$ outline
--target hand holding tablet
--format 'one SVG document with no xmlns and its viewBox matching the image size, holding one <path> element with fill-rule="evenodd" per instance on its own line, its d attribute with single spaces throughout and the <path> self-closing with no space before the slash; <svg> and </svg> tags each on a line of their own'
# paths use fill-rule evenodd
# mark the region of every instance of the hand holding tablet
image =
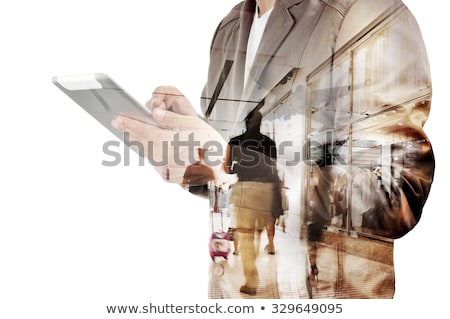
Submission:
<svg viewBox="0 0 450 319">
<path fill-rule="evenodd" d="M 159 87 L 153 92 L 151 100 L 147 104 L 147 109 L 140 104 L 107 75 L 99 73 L 94 74 L 71 76 L 59 76 L 53 78 L 53 83 L 93 117 L 120 139 L 129 145 L 143 145 L 138 148 L 140 155 L 148 159 L 155 169 L 165 176 L 165 170 L 170 169 L 170 182 L 181 183 L 185 168 L 195 161 L 198 148 L 205 148 L 209 150 L 208 158 L 210 166 L 216 170 L 220 170 L 226 143 L 221 135 L 203 119 L 199 117 L 189 101 L 178 89 L 168 86 Z M 127 133 L 126 139 L 123 132 Z"/>
</svg>

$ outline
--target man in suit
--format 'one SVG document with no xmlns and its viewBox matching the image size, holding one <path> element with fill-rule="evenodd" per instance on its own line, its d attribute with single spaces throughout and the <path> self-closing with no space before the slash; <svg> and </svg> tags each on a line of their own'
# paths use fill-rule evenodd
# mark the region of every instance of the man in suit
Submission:
<svg viewBox="0 0 450 319">
<path fill-rule="evenodd" d="M 118 128 L 129 132 L 132 139 L 155 142 L 155 148 L 148 156 L 161 156 L 158 145 L 165 141 L 173 141 L 176 133 L 186 138 L 194 133 L 194 139 L 202 144 L 215 141 L 219 156 L 225 149 L 225 141 L 242 131 L 244 120 L 250 112 L 258 110 L 269 120 L 273 129 L 280 137 L 278 148 L 285 167 L 287 184 L 298 190 L 298 208 L 302 216 L 300 222 L 310 236 L 309 240 L 311 269 L 311 275 L 317 278 L 316 248 L 322 232 L 333 216 L 334 206 L 333 186 L 336 178 L 344 172 L 347 177 L 346 209 L 343 213 L 341 227 L 349 235 L 361 230 L 358 218 L 367 207 L 366 203 L 374 203 L 380 209 L 379 230 L 365 230 L 364 234 L 389 239 L 401 237 L 414 227 L 420 218 L 433 179 L 434 161 L 431 145 L 422 128 L 428 115 L 431 98 L 431 84 L 427 57 L 419 29 L 412 15 L 400 0 L 371 1 L 367 0 L 245 0 L 235 6 L 217 27 L 211 46 L 208 79 L 202 94 L 202 107 L 204 119 L 199 118 L 191 105 L 178 89 L 171 87 L 158 87 L 149 104 L 155 118 L 163 126 L 177 128 L 176 132 L 120 117 L 112 123 Z M 332 296 L 348 297 L 345 282 L 351 276 L 337 258 L 336 264 L 327 266 L 336 268 L 337 291 Z M 376 187 L 370 174 L 373 164 L 382 165 L 382 187 Z M 388 289 L 367 294 L 361 293 L 358 297 L 392 297 L 394 289 L 391 279 Z M 384 256 L 383 263 L 392 264 L 392 251 Z M 221 170 L 219 161 L 211 159 L 210 164 L 217 171 Z M 377 278 L 377 269 L 369 269 L 372 278 Z M 365 158 L 370 150 L 376 150 L 376 155 Z M 386 285 L 380 275 L 380 287 Z M 357 152 L 361 149 L 365 150 L 364 157 Z"/>
</svg>

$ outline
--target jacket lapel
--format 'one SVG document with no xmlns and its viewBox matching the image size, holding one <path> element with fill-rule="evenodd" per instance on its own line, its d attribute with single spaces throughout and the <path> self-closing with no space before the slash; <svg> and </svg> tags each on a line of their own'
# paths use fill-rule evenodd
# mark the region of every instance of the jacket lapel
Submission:
<svg viewBox="0 0 450 319">
<path fill-rule="evenodd" d="M 277 56 L 277 52 L 296 23 L 290 12 L 292 6 L 299 4 L 306 0 L 277 0 L 270 16 L 250 74 L 249 81 L 245 89 L 243 88 L 246 53 L 249 34 L 256 6 L 256 0 L 246 0 L 241 10 L 239 20 L 240 22 L 237 28 L 232 31 L 231 38 L 237 38 L 236 42 L 230 41 L 226 56 L 226 60 L 230 60 L 235 61 L 228 77 L 228 83 L 221 94 L 222 99 L 243 101 L 241 103 L 233 104 L 235 107 L 229 107 L 230 101 L 227 107 L 215 107 L 228 114 L 214 115 L 212 117 L 243 119 L 251 109 L 253 109 L 256 105 L 255 101 L 260 101 L 264 98 L 268 91 L 273 88 L 271 84 L 266 85 L 259 82 L 268 80 L 261 76 L 266 69 L 271 69 L 270 82 L 278 83 L 286 74 L 286 68 L 280 68 L 271 63 L 273 57 Z M 217 104 L 221 104 L 220 98 Z M 208 96 L 212 95 L 211 91 Z"/>
<path fill-rule="evenodd" d="M 292 16 L 289 10 L 292 6 L 302 3 L 305 0 L 277 0 L 267 23 L 265 31 L 256 55 L 255 60 L 250 73 L 250 79 L 260 79 L 265 69 L 270 66 L 271 59 L 275 56 L 277 51 L 283 43 L 287 36 L 295 25 L 295 21 Z M 258 83 L 254 82 L 249 82 L 244 95 L 246 99 L 257 100 L 261 100 L 267 91 L 258 89 Z M 280 80 L 286 75 L 280 73 L 279 80 Z"/>
<path fill-rule="evenodd" d="M 256 79 L 259 77 L 271 58 L 274 56 L 277 50 L 283 42 L 293 27 L 295 22 L 288 9 L 293 5 L 303 2 L 305 0 L 299 0 L 295 1 L 291 0 L 277 0 L 275 6 L 267 24 L 262 40 L 257 53 L 257 63 L 255 63 L 253 71 Z"/>
<path fill-rule="evenodd" d="M 232 79 L 234 79 L 234 85 L 235 91 L 234 96 L 241 96 L 243 91 L 244 81 L 245 63 L 246 57 L 247 45 L 250 31 L 253 20 L 255 9 L 256 4 L 254 0 L 250 0 L 245 2 L 243 9 L 240 14 L 240 23 L 238 31 L 238 36 L 237 49 L 233 58 L 234 62 L 234 66 L 232 70 Z M 230 50 L 231 53 L 235 50 Z"/>
</svg>

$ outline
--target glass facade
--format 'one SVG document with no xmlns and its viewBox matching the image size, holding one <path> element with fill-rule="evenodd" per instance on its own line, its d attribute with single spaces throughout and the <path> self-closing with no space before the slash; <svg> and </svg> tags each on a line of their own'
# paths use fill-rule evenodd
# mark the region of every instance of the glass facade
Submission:
<svg viewBox="0 0 450 319">
<path fill-rule="evenodd" d="M 316 168 L 334 164 L 338 171 L 330 182 L 328 193 L 329 205 L 327 229 L 337 231 L 342 231 L 352 235 L 364 235 L 389 240 L 390 236 L 389 230 L 380 222 L 383 212 L 373 211 L 376 199 L 381 191 L 395 204 L 395 183 L 401 183 L 401 174 L 410 169 L 430 146 L 427 140 L 415 133 L 415 128 L 421 128 L 428 114 L 431 100 L 431 87 L 429 69 L 418 62 L 408 60 L 410 50 L 416 50 L 417 46 L 412 47 L 410 39 L 401 38 L 405 34 L 399 31 L 406 28 L 413 23 L 411 16 L 400 11 L 361 32 L 358 36 L 343 47 L 331 58 L 309 75 L 307 82 L 309 93 L 308 112 L 305 117 L 307 156 L 305 195 L 305 208 L 307 212 L 314 203 L 311 194 L 315 186 Z"/>
</svg>

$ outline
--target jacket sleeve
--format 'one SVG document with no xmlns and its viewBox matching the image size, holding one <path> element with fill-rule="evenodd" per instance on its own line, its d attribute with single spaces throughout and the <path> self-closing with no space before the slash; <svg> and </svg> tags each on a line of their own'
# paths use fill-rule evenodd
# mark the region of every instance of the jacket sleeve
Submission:
<svg viewBox="0 0 450 319">
<path fill-rule="evenodd" d="M 331 69 L 331 78 L 334 90 L 330 96 L 331 105 L 335 110 L 333 145 L 327 145 L 325 155 L 340 161 L 327 160 L 311 171 L 317 176 L 313 198 L 314 206 L 312 216 L 317 216 L 334 204 L 330 193 L 336 189 L 336 181 L 347 173 L 347 197 L 350 217 L 346 226 L 350 229 L 390 238 L 399 238 L 411 230 L 419 221 L 432 184 L 435 162 L 431 144 L 423 129 L 431 107 L 431 79 L 427 55 L 420 30 L 412 14 L 400 1 L 387 1 L 373 2 L 362 0 L 354 2 L 342 24 L 341 33 L 349 33 L 350 27 L 357 29 L 352 35 L 339 34 L 339 37 L 346 39 L 336 50 Z M 392 3 L 368 24 L 358 28 L 364 10 L 378 3 Z M 323 220 L 331 220 L 330 216 L 322 216 Z"/>
</svg>

